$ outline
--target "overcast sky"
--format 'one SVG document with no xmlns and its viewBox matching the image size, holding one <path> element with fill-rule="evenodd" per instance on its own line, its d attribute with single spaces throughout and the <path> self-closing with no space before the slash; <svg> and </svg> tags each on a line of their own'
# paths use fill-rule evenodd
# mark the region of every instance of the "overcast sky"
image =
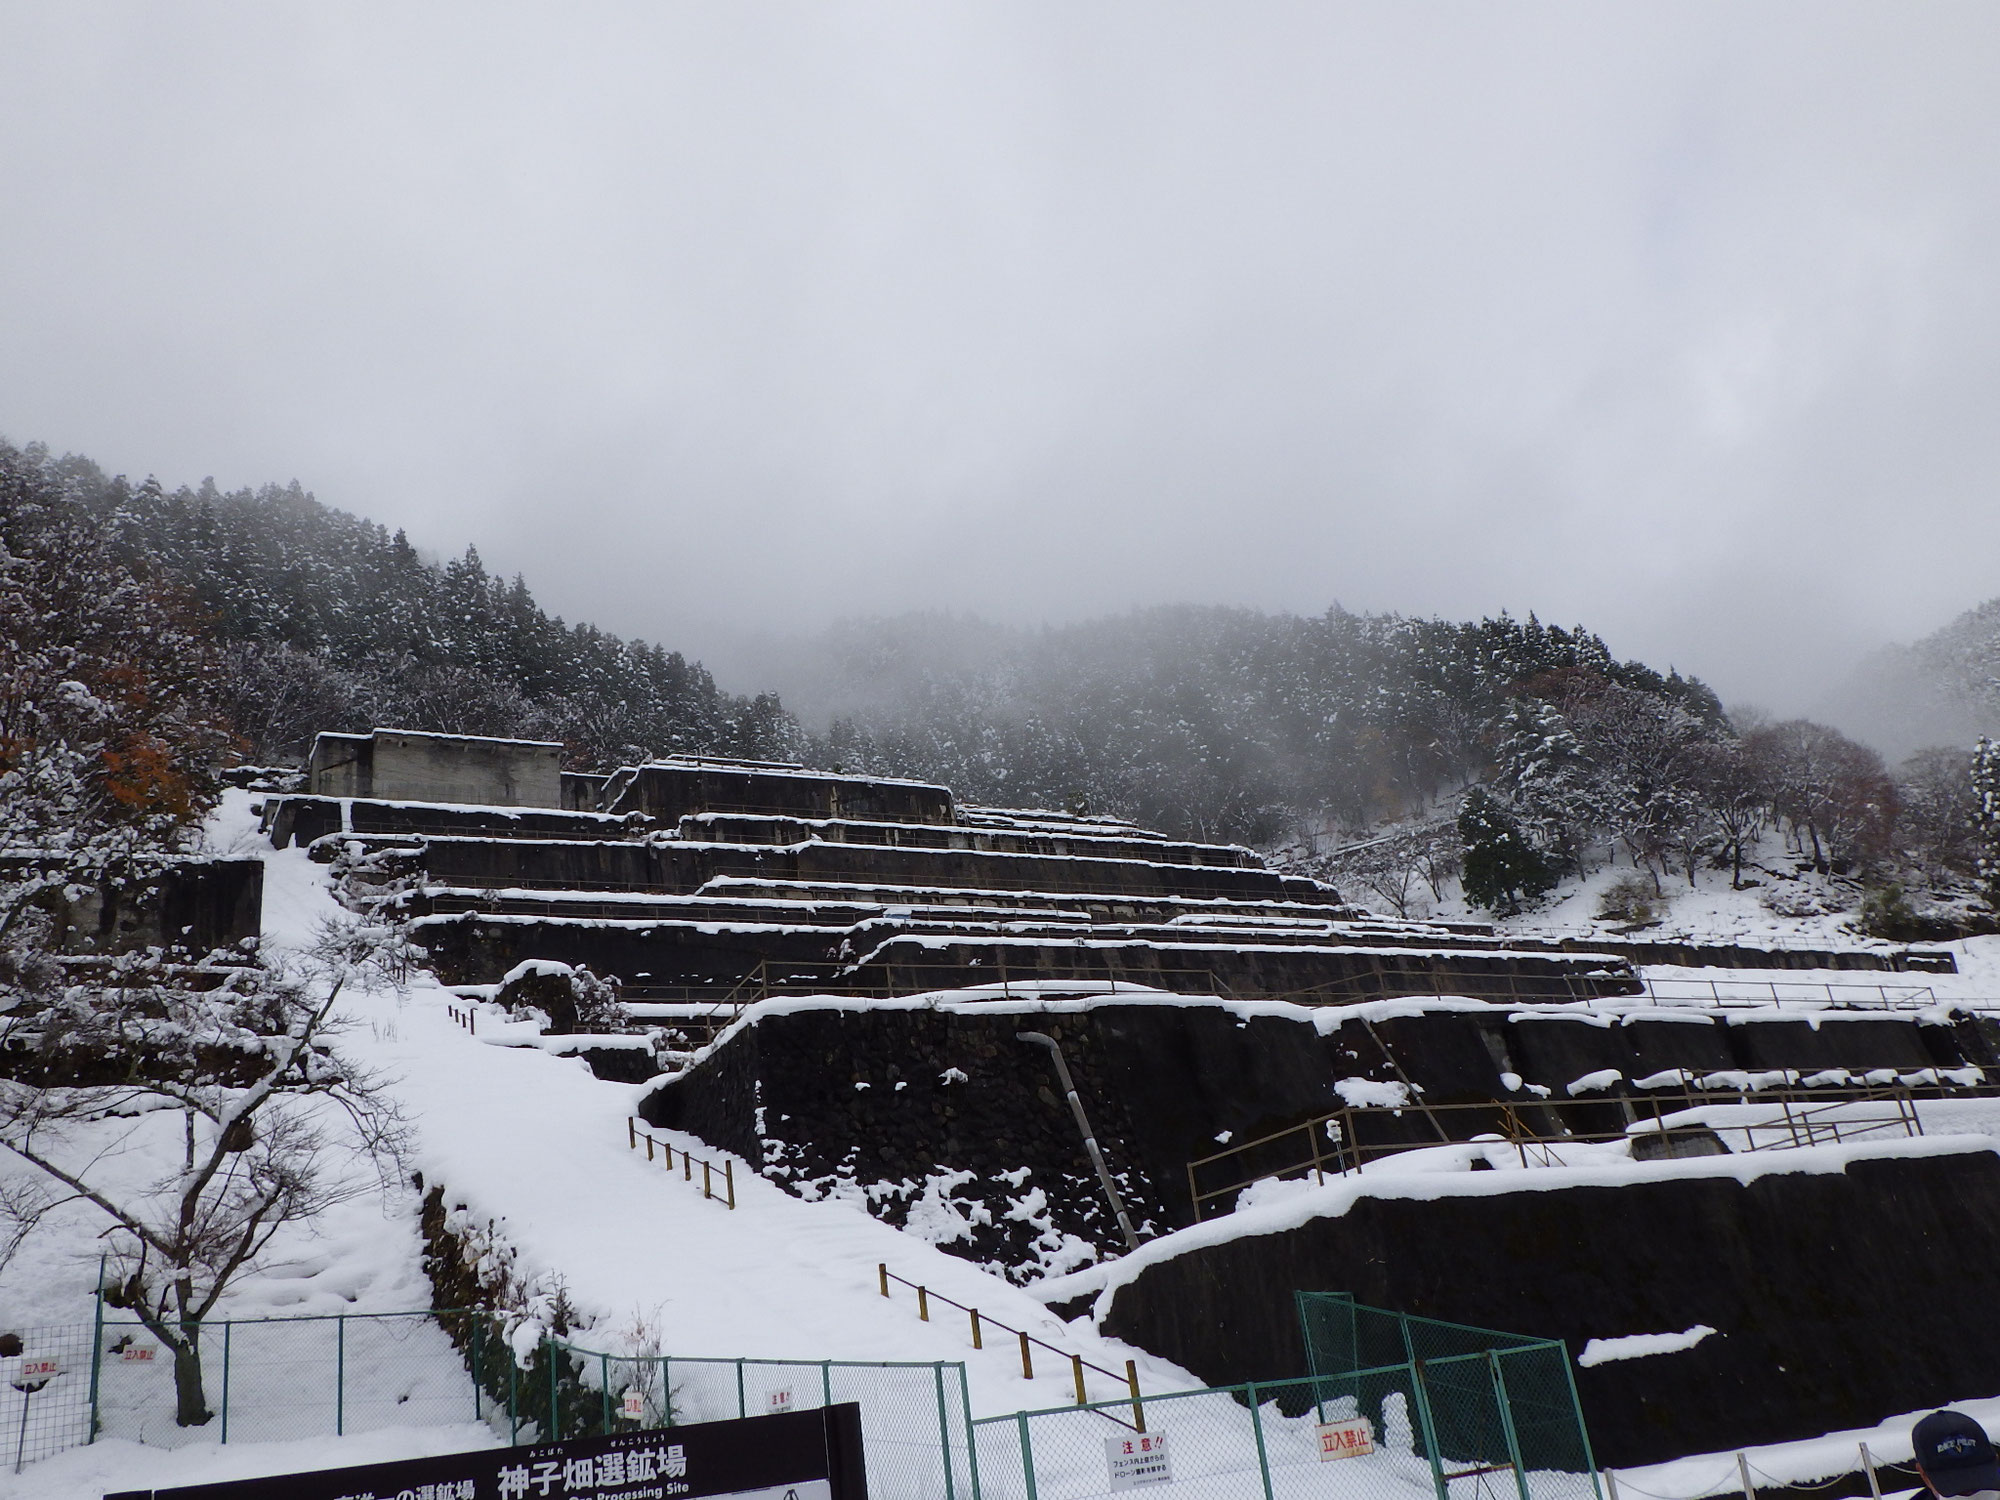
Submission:
<svg viewBox="0 0 2000 1500">
<path fill-rule="evenodd" d="M 323 500 L 526 577 L 550 609 L 740 665 L 734 632 L 807 630 L 846 614 L 946 607 L 1010 621 L 1070 620 L 1165 600 L 1473 615 L 1505 608 L 1593 626 L 1620 652 L 1701 673 L 1731 697 L 1796 708 L 1869 645 L 1919 635 L 2000 589 L 2000 8 L 1990 4 L 1031 4 L 101 5 L 0 0 L 0 431 L 173 483 L 301 480 Z"/>
</svg>

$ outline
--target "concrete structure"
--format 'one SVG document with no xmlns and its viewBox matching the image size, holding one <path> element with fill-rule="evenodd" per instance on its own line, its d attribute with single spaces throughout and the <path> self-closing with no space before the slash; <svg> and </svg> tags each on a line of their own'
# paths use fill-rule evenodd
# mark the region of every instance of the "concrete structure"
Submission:
<svg viewBox="0 0 2000 1500">
<path fill-rule="evenodd" d="M 689 815 L 707 812 L 812 819 L 874 820 L 898 823 L 948 825 L 956 822 L 951 792 L 943 787 L 903 779 L 846 776 L 773 763 L 675 757 L 617 771 L 602 792 L 602 810 L 611 813 L 642 812 L 669 824 Z"/>
<path fill-rule="evenodd" d="M 320 796 L 496 806 L 562 807 L 561 744 L 376 728 L 369 735 L 322 733 L 316 737 L 307 768 L 309 790 Z"/>
</svg>

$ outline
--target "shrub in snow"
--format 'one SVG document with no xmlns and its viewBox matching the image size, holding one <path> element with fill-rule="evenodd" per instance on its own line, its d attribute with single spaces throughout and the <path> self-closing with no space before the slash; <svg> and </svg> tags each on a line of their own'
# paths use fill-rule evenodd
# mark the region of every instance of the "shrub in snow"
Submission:
<svg viewBox="0 0 2000 1500">
<path fill-rule="evenodd" d="M 1529 843 L 1516 818 L 1483 788 L 1475 787 L 1467 794 L 1458 819 L 1458 829 L 1465 846 L 1461 879 L 1465 898 L 1470 904 L 1504 912 L 1517 911 L 1524 899 L 1531 900 L 1555 888 L 1558 875 L 1549 861 Z"/>
<path fill-rule="evenodd" d="M 545 960 L 531 960 L 518 965 L 505 976 L 495 998 L 515 1020 L 539 1016 L 550 1035 L 608 1033 L 622 1030 L 628 1018 L 618 998 L 617 982 L 598 977 L 588 969 Z"/>
<path fill-rule="evenodd" d="M 1667 903 L 1653 879 L 1634 871 L 1617 877 L 1601 892 L 1597 913 L 1600 919 L 1635 926 L 1654 924 L 1663 916 Z"/>
</svg>

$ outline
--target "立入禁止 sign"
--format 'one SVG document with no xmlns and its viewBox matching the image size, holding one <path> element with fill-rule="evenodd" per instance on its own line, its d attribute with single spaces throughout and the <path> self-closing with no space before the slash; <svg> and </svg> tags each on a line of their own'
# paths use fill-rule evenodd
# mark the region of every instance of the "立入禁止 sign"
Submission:
<svg viewBox="0 0 2000 1500">
<path fill-rule="evenodd" d="M 1170 1482 L 1172 1477 L 1165 1433 L 1130 1433 L 1107 1438 L 1106 1445 L 1110 1489 L 1117 1490 Z"/>
<path fill-rule="evenodd" d="M 1317 1428 L 1320 1460 L 1325 1461 L 1371 1455 L 1376 1451 L 1372 1423 L 1364 1416 L 1321 1423 Z"/>
<path fill-rule="evenodd" d="M 105 1500 L 397 1500 L 413 1495 L 425 1500 L 788 1500 L 866 1500 L 858 1404 L 849 1403 L 807 1411 L 487 1450 L 391 1463 L 107 1496 Z"/>
</svg>

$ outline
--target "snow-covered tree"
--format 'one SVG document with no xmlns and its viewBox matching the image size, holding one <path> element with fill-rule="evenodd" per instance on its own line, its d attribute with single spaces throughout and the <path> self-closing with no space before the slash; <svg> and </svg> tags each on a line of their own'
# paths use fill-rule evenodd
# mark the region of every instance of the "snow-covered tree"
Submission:
<svg viewBox="0 0 2000 1500">
<path fill-rule="evenodd" d="M 1983 736 L 1973 750 L 1970 767 L 1973 804 L 1973 816 L 1978 875 L 1986 887 L 1989 901 L 2000 908 L 2000 743 Z"/>
<path fill-rule="evenodd" d="M 130 1311 L 173 1356 L 179 1423 L 200 1426 L 209 1417 L 200 1329 L 232 1282 L 250 1269 L 278 1232 L 372 1188 L 402 1160 L 403 1126 L 379 1083 L 336 1050 L 335 1005 L 345 986 L 366 978 L 388 948 L 381 933 L 359 926 L 329 930 L 310 955 L 287 967 L 241 967 L 216 988 L 191 987 L 143 958 L 123 962 L 107 983 L 71 984 L 55 966 L 13 963 L 0 986 L 0 1047 L 10 1062 L 0 1081 L 0 1147 L 38 1170 L 48 1190 L 37 1203 L 9 1202 L 13 1218 L 30 1223 L 57 1203 L 85 1203 L 102 1215 L 111 1274 L 107 1300 Z"/>
</svg>

